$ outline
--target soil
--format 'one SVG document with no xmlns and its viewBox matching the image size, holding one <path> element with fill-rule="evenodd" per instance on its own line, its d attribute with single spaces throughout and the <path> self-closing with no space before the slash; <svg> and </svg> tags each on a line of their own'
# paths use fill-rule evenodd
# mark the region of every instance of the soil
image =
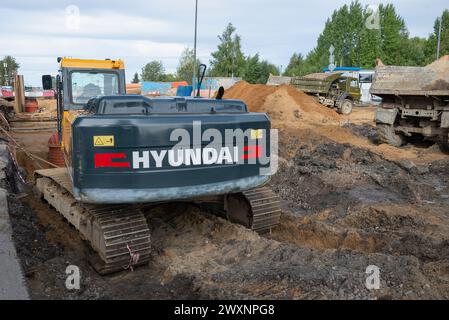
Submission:
<svg viewBox="0 0 449 320">
<path fill-rule="evenodd" d="M 378 144 L 373 121 L 375 107 L 356 108 L 352 114 L 344 117 L 319 105 L 310 97 L 288 86 L 270 87 L 240 83 L 226 92 L 226 97 L 244 99 L 252 111 L 269 112 L 273 127 L 280 130 L 280 150 L 279 169 L 270 182 L 270 186 L 282 199 L 283 213 L 280 226 L 268 234 L 261 235 L 204 212 L 192 204 L 178 203 L 156 206 L 146 212 L 152 235 L 153 255 L 150 265 L 104 277 L 97 274 L 87 262 L 86 253 L 88 246 L 58 213 L 41 199 L 35 197 L 30 186 L 25 192 L 27 196 L 11 194 L 9 198 L 15 240 L 20 258 L 27 274 L 27 283 L 33 299 L 295 299 L 449 299 L 449 177 L 449 157 L 434 146 L 409 145 L 399 148 Z M 81 290 L 70 291 L 65 288 L 66 268 L 69 264 L 81 268 Z M 365 285 L 367 277 L 366 270 L 372 264 L 380 269 L 380 290 L 368 290 Z M 20 161 L 26 168 L 28 161 L 25 156 Z M 46 152 L 44 146 L 35 152 Z"/>
</svg>

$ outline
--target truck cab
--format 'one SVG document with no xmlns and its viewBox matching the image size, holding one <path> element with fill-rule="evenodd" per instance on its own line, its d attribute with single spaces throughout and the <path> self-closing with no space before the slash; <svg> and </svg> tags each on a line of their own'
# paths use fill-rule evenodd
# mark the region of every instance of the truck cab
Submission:
<svg viewBox="0 0 449 320">
<path fill-rule="evenodd" d="M 328 107 L 337 109 L 338 112 L 344 115 L 351 114 L 354 104 L 360 102 L 361 94 L 358 79 L 349 76 L 345 76 L 343 72 L 332 72 L 330 73 L 317 73 L 311 74 L 301 77 L 296 77 L 292 79 L 292 85 L 304 92 L 315 97 L 323 105 Z"/>
</svg>

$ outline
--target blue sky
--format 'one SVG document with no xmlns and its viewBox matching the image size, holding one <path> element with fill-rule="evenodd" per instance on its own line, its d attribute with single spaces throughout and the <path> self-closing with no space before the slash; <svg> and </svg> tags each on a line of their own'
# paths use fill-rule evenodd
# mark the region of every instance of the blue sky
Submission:
<svg viewBox="0 0 449 320">
<path fill-rule="evenodd" d="M 168 72 L 175 72 L 180 54 L 185 47 L 193 47 L 194 0 L 174 0 L 166 1 L 144 0 L 109 0 L 105 1 L 47 0 L 34 1 L 30 0 L 0 0 L 0 57 L 7 55 L 15 56 L 21 65 L 20 73 L 24 75 L 26 84 L 39 86 L 41 74 L 54 74 L 57 70 L 56 56 L 68 56 L 86 58 L 121 58 L 125 60 L 128 79 L 147 62 L 153 60 L 162 60 Z M 208 65 L 211 53 L 218 44 L 217 34 L 221 34 L 228 22 L 232 22 L 241 36 L 244 54 L 259 54 L 277 65 L 285 67 L 294 51 L 306 54 L 313 48 L 326 20 L 335 9 L 351 1 L 333 0 L 297 1 L 293 0 L 199 0 L 199 19 L 198 52 L 199 58 Z M 379 1 L 359 1 L 365 5 L 376 5 L 380 3 L 393 3 L 405 21 L 411 35 L 425 37 L 431 32 L 435 19 L 449 5 L 446 0 L 392 0 L 387 2 Z"/>
</svg>

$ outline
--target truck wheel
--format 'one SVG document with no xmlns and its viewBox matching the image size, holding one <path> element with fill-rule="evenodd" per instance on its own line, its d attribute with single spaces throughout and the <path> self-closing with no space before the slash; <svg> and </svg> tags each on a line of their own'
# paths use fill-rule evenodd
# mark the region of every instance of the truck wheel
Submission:
<svg viewBox="0 0 449 320">
<path fill-rule="evenodd" d="M 403 134 L 398 134 L 394 131 L 394 127 L 392 125 L 382 124 L 377 124 L 376 127 L 377 127 L 377 131 L 380 142 L 389 144 L 393 146 L 398 147 L 402 146 L 405 142 L 405 138 Z"/>
<path fill-rule="evenodd" d="M 445 136 L 443 136 L 439 139 L 438 144 L 438 145 L 440 149 L 443 153 L 449 153 L 449 137 Z"/>
<path fill-rule="evenodd" d="M 340 106 L 338 109 L 338 111 L 340 114 L 347 115 L 351 114 L 353 107 L 353 103 L 351 100 L 347 99 L 345 99 L 340 105 Z"/>
</svg>

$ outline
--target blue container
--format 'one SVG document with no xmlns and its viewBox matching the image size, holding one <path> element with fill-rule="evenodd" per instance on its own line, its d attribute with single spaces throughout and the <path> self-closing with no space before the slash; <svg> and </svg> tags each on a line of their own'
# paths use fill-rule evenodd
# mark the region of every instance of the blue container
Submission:
<svg viewBox="0 0 449 320">
<path fill-rule="evenodd" d="M 168 94 L 170 91 L 171 87 L 171 83 L 169 82 L 141 82 L 141 90 L 143 94 L 155 93 L 162 94 Z"/>
<path fill-rule="evenodd" d="M 188 97 L 186 96 L 191 96 L 193 90 L 193 86 L 179 86 L 177 89 L 176 95 L 179 96 Z"/>
</svg>

